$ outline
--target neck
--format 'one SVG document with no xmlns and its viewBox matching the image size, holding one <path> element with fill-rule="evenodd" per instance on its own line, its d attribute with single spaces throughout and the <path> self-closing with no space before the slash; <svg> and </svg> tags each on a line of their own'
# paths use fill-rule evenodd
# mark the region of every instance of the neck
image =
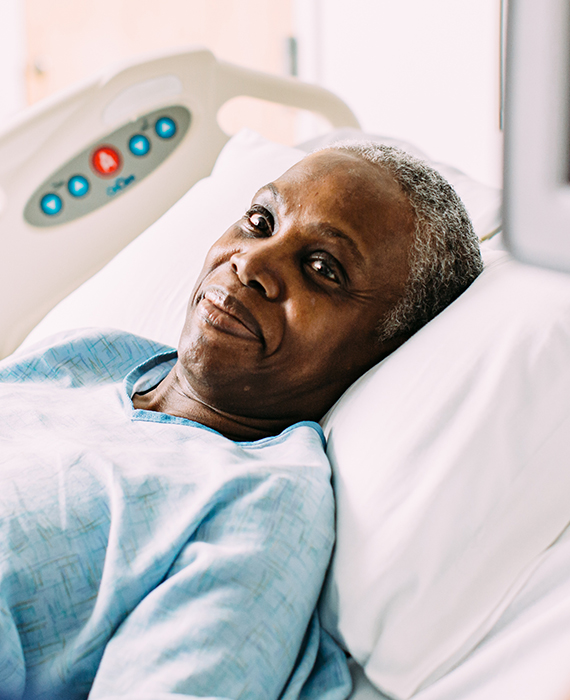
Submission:
<svg viewBox="0 0 570 700">
<path fill-rule="evenodd" d="M 134 408 L 165 413 L 191 420 L 213 429 L 230 439 L 236 441 L 252 441 L 276 435 L 291 424 L 291 420 L 281 419 L 270 419 L 246 417 L 224 412 L 202 401 L 186 383 L 181 382 L 175 366 L 165 378 L 153 389 L 143 394 L 135 394 L 132 399 Z"/>
</svg>

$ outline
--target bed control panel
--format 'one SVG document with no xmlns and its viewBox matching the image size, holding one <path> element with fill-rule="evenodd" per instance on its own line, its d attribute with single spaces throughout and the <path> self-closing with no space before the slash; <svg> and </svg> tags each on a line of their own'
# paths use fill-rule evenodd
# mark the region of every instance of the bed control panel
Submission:
<svg viewBox="0 0 570 700">
<path fill-rule="evenodd" d="M 191 114 L 184 106 L 170 106 L 151 112 L 103 137 L 62 166 L 41 184 L 27 202 L 24 211 L 24 219 L 35 227 L 48 227 L 74 220 L 106 204 L 130 189 L 147 176 L 176 149 L 190 126 Z"/>
</svg>

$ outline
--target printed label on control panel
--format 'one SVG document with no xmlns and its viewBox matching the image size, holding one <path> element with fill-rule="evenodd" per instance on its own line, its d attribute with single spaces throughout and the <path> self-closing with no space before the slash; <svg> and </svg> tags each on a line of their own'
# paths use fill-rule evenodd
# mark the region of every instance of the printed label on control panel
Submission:
<svg viewBox="0 0 570 700">
<path fill-rule="evenodd" d="M 117 178 L 115 182 L 112 186 L 108 186 L 106 191 L 108 196 L 113 196 L 127 187 L 136 179 L 134 174 L 132 174 L 125 178 L 121 177 Z"/>
</svg>

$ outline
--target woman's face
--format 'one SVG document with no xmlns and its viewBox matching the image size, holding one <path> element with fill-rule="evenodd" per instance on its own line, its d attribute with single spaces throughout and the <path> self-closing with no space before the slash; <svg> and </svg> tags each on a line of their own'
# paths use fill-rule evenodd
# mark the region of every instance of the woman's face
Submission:
<svg viewBox="0 0 570 700">
<path fill-rule="evenodd" d="M 193 386 L 210 405 L 246 416 L 298 420 L 320 418 L 345 389 L 360 375 L 406 339 L 380 344 L 377 339 L 377 325 L 403 295 L 409 271 L 409 253 L 413 237 L 414 216 L 407 198 L 387 171 L 345 151 L 327 150 L 310 155 L 256 194 L 248 211 L 211 248 L 190 302 L 179 348 L 179 360 Z"/>
</svg>

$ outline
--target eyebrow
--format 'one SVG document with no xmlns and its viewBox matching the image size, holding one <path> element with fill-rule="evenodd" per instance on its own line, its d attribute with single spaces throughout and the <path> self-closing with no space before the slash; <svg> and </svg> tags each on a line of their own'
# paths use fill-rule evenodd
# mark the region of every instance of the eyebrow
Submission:
<svg viewBox="0 0 570 700">
<path fill-rule="evenodd" d="M 273 194 L 274 198 L 280 202 L 283 202 L 284 200 L 283 196 L 276 186 L 271 182 L 264 186 L 259 190 L 258 194 L 261 194 L 265 190 L 269 190 Z"/>
<path fill-rule="evenodd" d="M 359 267 L 363 266 L 365 260 L 363 255 L 355 241 L 348 235 L 341 230 L 325 222 L 317 227 L 319 235 L 325 238 L 331 238 L 340 239 L 346 242 L 352 253 L 355 260 Z M 257 196 L 268 190 L 279 203 L 284 203 L 284 198 L 282 194 L 273 183 L 269 183 L 258 190 Z"/>
</svg>

